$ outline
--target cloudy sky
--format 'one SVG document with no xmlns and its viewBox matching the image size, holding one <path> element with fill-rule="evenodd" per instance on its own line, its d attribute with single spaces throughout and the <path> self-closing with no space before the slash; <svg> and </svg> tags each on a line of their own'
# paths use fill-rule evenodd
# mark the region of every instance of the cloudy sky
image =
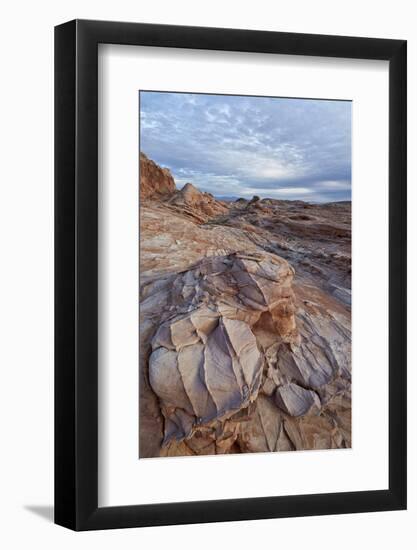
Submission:
<svg viewBox="0 0 417 550">
<path fill-rule="evenodd" d="M 297 199 L 320 202 L 351 199 L 351 102 L 339 101 L 233 96 L 155 92 L 140 92 L 140 150 L 160 165 L 170 169 L 179 188 L 188 182 L 213 195 L 250 198 L 254 195 L 280 199 Z"/>
</svg>

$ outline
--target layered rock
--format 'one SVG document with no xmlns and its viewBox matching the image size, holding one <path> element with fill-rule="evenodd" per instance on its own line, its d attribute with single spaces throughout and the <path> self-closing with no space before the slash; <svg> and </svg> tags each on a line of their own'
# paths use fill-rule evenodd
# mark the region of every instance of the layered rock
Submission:
<svg viewBox="0 0 417 550">
<path fill-rule="evenodd" d="M 226 419 L 255 400 L 261 384 L 264 359 L 258 347 L 256 338 L 251 329 L 263 314 L 269 315 L 279 341 L 290 343 L 297 341 L 298 337 L 294 316 L 293 296 L 291 286 L 293 271 L 286 261 L 268 254 L 255 254 L 236 253 L 226 256 L 216 256 L 203 260 L 187 272 L 179 274 L 173 281 L 167 305 L 169 318 L 161 324 L 152 340 L 152 352 L 149 359 L 149 377 L 152 388 L 161 401 L 164 415 L 166 419 L 164 444 L 172 438 L 179 440 L 192 436 L 195 427 L 209 424 L 213 421 Z"/>
<path fill-rule="evenodd" d="M 173 206 L 184 215 L 188 216 L 197 223 L 203 223 L 214 217 L 227 213 L 229 209 L 226 203 L 223 202 L 216 199 L 209 193 L 199 191 L 192 183 L 186 183 L 183 188 L 172 196 L 168 202 L 169 204 Z"/>
<path fill-rule="evenodd" d="M 160 455 L 223 453 L 350 447 L 350 344 L 349 315 L 331 298 L 324 309 L 316 292 L 317 303 L 306 303 L 295 296 L 293 289 L 293 270 L 286 261 L 271 254 L 252 252 L 207 257 L 174 276 L 146 283 L 141 315 L 156 320 L 147 362 L 149 384 L 159 399 L 159 409 L 163 416 L 163 430 L 159 438 Z"/>
<path fill-rule="evenodd" d="M 351 202 L 320 204 L 310 204 L 300 201 L 288 201 L 265 199 L 254 202 L 246 202 L 239 200 L 229 205 L 230 210 L 226 220 L 219 220 L 220 224 L 240 229 L 251 237 L 258 247 L 286 258 L 296 270 L 298 277 L 321 288 L 344 304 L 350 306 L 351 300 Z"/>
<path fill-rule="evenodd" d="M 351 383 L 350 254 L 350 204 L 309 205 L 300 201 L 257 200 L 224 203 L 188 184 L 180 191 L 157 195 L 143 201 L 141 206 L 140 297 L 140 457 L 343 448 L 351 446 Z"/>
<path fill-rule="evenodd" d="M 199 191 L 193 184 L 189 183 L 185 184 L 181 190 L 177 189 L 174 179 L 168 168 L 162 168 L 141 152 L 140 155 L 140 197 L 141 201 L 163 201 L 168 209 L 181 215 L 187 217 L 196 223 L 202 224 L 214 217 L 228 212 L 229 208 L 225 202 L 216 199 L 209 193 Z"/>
<path fill-rule="evenodd" d="M 148 158 L 142 151 L 140 154 L 140 200 L 159 198 L 171 196 L 176 191 L 176 187 L 174 179 L 170 172 L 167 168 L 162 168 Z"/>
<path fill-rule="evenodd" d="M 305 415 L 311 413 L 312 410 L 319 411 L 322 406 L 317 394 L 313 391 L 305 389 L 293 383 L 289 383 L 278 386 L 275 395 L 275 401 L 279 408 L 290 416 L 296 417 Z"/>
</svg>

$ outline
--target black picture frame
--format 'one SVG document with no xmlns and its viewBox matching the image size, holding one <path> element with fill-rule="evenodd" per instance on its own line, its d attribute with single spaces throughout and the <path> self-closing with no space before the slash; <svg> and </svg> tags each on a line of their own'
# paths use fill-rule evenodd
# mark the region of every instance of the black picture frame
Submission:
<svg viewBox="0 0 417 550">
<path fill-rule="evenodd" d="M 86 530 L 316 515 L 395 510 L 406 509 L 406 41 L 214 28 L 206 28 L 98 21 L 74 20 L 55 27 L 55 523 L 76 530 Z M 389 60 L 389 488 L 385 490 L 269 497 L 112 507 L 98 507 L 98 352 L 97 347 L 98 323 L 98 43 L 151 46 L 381 60 Z"/>
</svg>

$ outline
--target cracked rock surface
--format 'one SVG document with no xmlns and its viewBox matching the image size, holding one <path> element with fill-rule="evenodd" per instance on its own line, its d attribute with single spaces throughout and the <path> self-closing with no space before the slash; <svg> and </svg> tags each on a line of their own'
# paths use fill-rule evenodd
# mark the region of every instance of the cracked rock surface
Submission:
<svg viewBox="0 0 417 550">
<path fill-rule="evenodd" d="M 141 192 L 140 243 L 140 457 L 169 456 L 343 448 L 351 447 L 351 359 L 350 270 L 350 204 L 310 205 L 297 201 L 262 200 L 252 203 L 242 200 L 224 203 L 188 184 L 179 192 L 169 184 L 165 193 Z M 161 168 L 148 165 L 145 187 L 161 186 Z"/>
<path fill-rule="evenodd" d="M 152 351 L 149 358 L 149 378 L 152 389 L 159 398 L 165 419 L 164 444 L 173 439 L 179 440 L 190 437 L 195 429 L 229 417 L 255 400 L 261 384 L 264 360 L 252 328 L 260 319 L 261 315 L 267 315 L 278 339 L 283 342 L 297 341 L 298 336 L 295 323 L 292 287 L 293 270 L 285 260 L 266 253 L 246 253 L 238 252 L 225 256 L 215 256 L 203 259 L 184 273 L 178 274 L 170 284 L 170 291 L 160 325 L 151 341 Z"/>
</svg>

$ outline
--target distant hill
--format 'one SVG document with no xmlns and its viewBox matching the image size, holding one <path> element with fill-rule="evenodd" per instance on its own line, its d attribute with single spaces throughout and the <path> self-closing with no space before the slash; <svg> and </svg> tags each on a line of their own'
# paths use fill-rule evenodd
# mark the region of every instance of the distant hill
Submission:
<svg viewBox="0 0 417 550">
<path fill-rule="evenodd" d="M 215 196 L 216 199 L 221 201 L 232 202 L 236 201 L 237 200 L 243 197 L 233 196 Z"/>
</svg>

